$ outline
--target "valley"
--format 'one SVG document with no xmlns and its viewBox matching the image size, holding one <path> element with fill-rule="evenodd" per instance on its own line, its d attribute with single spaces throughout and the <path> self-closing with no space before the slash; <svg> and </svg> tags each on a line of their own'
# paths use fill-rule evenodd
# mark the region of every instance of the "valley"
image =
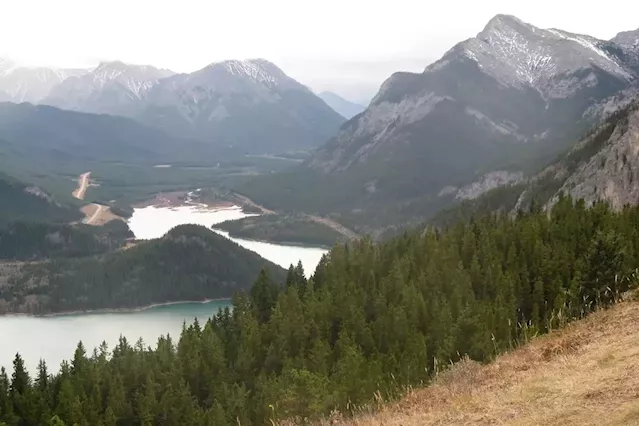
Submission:
<svg viewBox="0 0 640 426">
<path fill-rule="evenodd" d="M 362 19 L 346 3 L 318 28 L 304 16 L 277 26 L 283 8 L 272 4 L 252 10 L 233 31 L 213 37 L 237 16 L 190 10 L 188 34 L 204 34 L 194 22 L 207 15 L 206 36 L 185 43 L 179 22 L 163 22 L 162 5 L 154 5 L 154 20 L 124 13 L 118 20 L 117 34 L 67 22 L 85 41 L 105 36 L 82 61 L 85 67 L 28 66 L 0 58 L 0 426 L 55 426 L 373 424 L 592 423 L 608 413 L 612 423 L 626 424 L 637 411 L 637 383 L 627 372 L 639 355 L 631 346 L 637 325 L 638 249 L 638 30 L 620 31 L 618 19 L 606 21 L 607 31 L 557 16 L 569 28 L 592 28 L 594 36 L 538 26 L 508 14 L 458 16 L 428 15 L 440 25 L 410 25 L 415 16 L 399 4 Z M 144 47 L 125 35 L 132 15 Z M 277 63 L 260 57 L 236 59 L 242 51 L 273 56 Z M 167 16 L 181 16 L 188 8 L 178 4 Z M 120 50 L 129 61 L 104 60 Z M 340 40 L 344 27 L 363 31 Z M 282 37 L 264 48 L 265 41 L 282 29 Z M 66 20 L 56 9 L 41 15 Z M 67 42 L 46 49 L 82 47 Z M 372 84 L 378 92 L 356 93 Z"/>
</svg>

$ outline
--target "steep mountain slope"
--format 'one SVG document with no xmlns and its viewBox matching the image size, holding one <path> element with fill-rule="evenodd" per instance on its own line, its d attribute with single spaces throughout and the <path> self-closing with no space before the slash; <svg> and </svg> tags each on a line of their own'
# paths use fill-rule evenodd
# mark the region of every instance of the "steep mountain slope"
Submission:
<svg viewBox="0 0 640 426">
<path fill-rule="evenodd" d="M 438 195 L 447 188 L 465 186 L 493 170 L 529 174 L 562 152 L 583 132 L 599 119 L 591 108 L 604 102 L 617 93 L 637 86 L 638 71 L 624 47 L 615 43 L 557 30 L 542 30 L 511 16 L 498 15 L 474 38 L 459 43 L 422 73 L 395 73 L 384 83 L 366 111 L 345 123 L 337 135 L 319 149 L 300 171 L 286 177 L 274 176 L 260 182 L 253 182 L 239 190 L 269 207 L 315 209 L 323 213 L 339 213 L 340 219 L 369 232 L 385 225 L 421 221 L 452 201 Z M 284 185 L 284 190 L 272 189 Z"/>
<path fill-rule="evenodd" d="M 19 66 L 11 61 L 6 59 L 0 58 L 0 102 L 7 101 L 15 102 L 19 103 L 24 102 L 39 102 L 48 95 L 53 88 L 69 77 L 82 75 L 87 70 L 77 69 L 58 69 L 42 67 L 27 67 Z"/>
<path fill-rule="evenodd" d="M 81 75 L 67 78 L 51 90 L 41 103 L 58 107 L 64 109 L 95 113 L 106 113 L 118 115 L 128 115 L 135 114 L 139 107 L 138 103 L 142 100 L 150 88 L 158 83 L 159 79 L 173 75 L 172 71 L 144 65 L 143 66 L 127 64 L 117 61 L 101 63 L 94 69 Z"/>
<path fill-rule="evenodd" d="M 364 111 L 366 107 L 349 101 L 336 94 L 332 92 L 325 91 L 317 95 L 323 100 L 323 101 L 339 114 L 347 119 L 350 119 L 356 115 Z"/>
<path fill-rule="evenodd" d="M 326 141 L 344 120 L 306 87 L 289 77 L 275 65 L 263 59 L 254 59 L 245 61 L 234 60 L 215 63 L 191 74 L 182 74 L 164 79 L 151 89 L 145 98 L 143 107 L 136 117 L 143 122 L 176 135 L 187 135 L 218 144 L 236 146 L 252 153 L 281 152 L 287 150 L 314 147 Z"/>
<path fill-rule="evenodd" d="M 638 154 L 639 144 L 638 121 L 638 101 L 631 106 L 615 115 L 598 131 L 597 135 L 577 145 L 568 156 L 551 169 L 546 170 L 538 179 L 544 178 L 551 173 L 557 181 L 565 180 L 557 193 L 563 193 L 577 199 L 584 199 L 588 206 L 599 200 L 605 200 L 611 204 L 613 208 L 619 209 L 627 204 L 637 205 L 639 191 Z M 573 157 L 579 157 L 577 164 L 570 168 L 567 164 L 567 159 Z M 557 198 L 556 194 L 549 204 L 553 204 Z M 594 153 L 589 157 L 590 152 Z"/>
<path fill-rule="evenodd" d="M 512 182 L 489 182 L 485 178 L 481 182 L 488 184 L 483 187 L 479 182 L 468 186 L 474 189 L 460 188 L 442 197 L 454 197 L 465 200 L 461 205 L 439 213 L 433 220 L 436 224 L 452 223 L 461 219 L 465 220 L 475 215 L 491 212 L 515 213 L 519 210 L 528 210 L 533 200 L 539 206 L 544 206 L 547 210 L 557 203 L 561 194 L 583 200 L 588 207 L 598 201 L 605 201 L 615 209 L 619 210 L 625 205 L 638 205 L 639 180 L 638 159 L 638 101 L 637 96 L 631 103 L 612 114 L 601 124 L 596 127 L 584 138 L 546 167 L 528 177 L 521 176 Z"/>
</svg>

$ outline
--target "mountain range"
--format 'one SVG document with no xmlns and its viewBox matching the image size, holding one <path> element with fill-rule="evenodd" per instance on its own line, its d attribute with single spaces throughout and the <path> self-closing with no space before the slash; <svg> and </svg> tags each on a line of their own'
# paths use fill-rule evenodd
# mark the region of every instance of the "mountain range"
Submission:
<svg viewBox="0 0 640 426">
<path fill-rule="evenodd" d="M 187 74 L 119 62 L 105 62 L 90 70 L 59 70 L 19 67 L 8 61 L 0 61 L 0 98 L 12 102 L 30 101 L 59 108 L 21 106 L 21 111 L 5 105 L 0 108 L 0 138 L 4 139 L 5 158 L 27 146 L 42 148 L 55 157 L 58 142 L 69 149 L 73 140 L 88 148 L 88 158 L 116 161 L 125 155 L 156 163 L 171 156 L 188 161 L 211 158 L 224 153 L 275 154 L 290 151 L 313 151 L 303 164 L 287 172 L 230 182 L 231 188 L 270 208 L 329 216 L 361 232 L 376 232 L 387 227 L 421 222 L 442 209 L 496 187 L 525 179 L 556 159 L 589 129 L 636 97 L 638 81 L 638 31 L 624 31 L 607 41 L 561 30 L 538 28 L 510 15 L 497 15 L 474 37 L 458 43 L 421 73 L 397 72 L 389 77 L 365 109 L 330 93 L 315 94 L 266 59 L 221 61 Z M 101 143 L 88 143 L 86 135 L 101 133 Z M 43 142 L 53 133 L 56 145 Z M 68 129 L 57 128 L 55 123 L 68 123 Z M 115 133 L 107 127 L 120 126 L 124 129 Z"/>
<path fill-rule="evenodd" d="M 80 112 L 117 115 L 128 117 L 177 137 L 198 139 L 220 146 L 232 146 L 250 153 L 272 153 L 316 147 L 333 135 L 344 119 L 307 88 L 288 76 L 274 64 L 261 58 L 242 61 L 234 60 L 215 63 L 189 74 L 177 74 L 171 71 L 150 66 L 130 65 L 118 61 L 101 63 L 93 69 L 71 70 L 19 67 L 6 60 L 0 61 L 0 101 L 37 103 Z"/>
<path fill-rule="evenodd" d="M 365 111 L 346 122 L 335 136 L 317 150 L 302 167 L 286 175 L 274 175 L 238 189 L 271 208 L 302 209 L 309 212 L 334 215 L 336 219 L 367 233 L 392 224 L 419 222 L 456 200 L 448 191 L 481 180 L 488 174 L 498 172 L 530 174 L 552 160 L 613 109 L 628 102 L 638 86 L 638 31 L 622 32 L 609 41 L 559 30 L 537 28 L 510 15 L 498 15 L 475 37 L 459 43 L 420 73 L 397 72 L 387 79 Z"/>
</svg>

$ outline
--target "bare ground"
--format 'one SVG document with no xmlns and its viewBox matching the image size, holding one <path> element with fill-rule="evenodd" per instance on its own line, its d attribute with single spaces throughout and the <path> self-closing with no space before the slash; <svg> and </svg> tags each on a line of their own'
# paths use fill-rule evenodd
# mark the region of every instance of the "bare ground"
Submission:
<svg viewBox="0 0 640 426">
<path fill-rule="evenodd" d="M 85 205 L 80 210 L 85 214 L 85 218 L 83 219 L 82 223 L 89 225 L 100 226 L 105 224 L 113 220 L 124 220 L 123 218 L 115 214 L 111 211 L 110 207 L 94 203 Z"/>
<path fill-rule="evenodd" d="M 374 426 L 463 425 L 637 425 L 639 416 L 638 391 L 638 301 L 621 303 L 610 309 L 600 311 L 497 358 L 495 362 L 483 365 L 470 361 L 460 362 L 438 377 L 432 386 L 411 391 L 399 402 L 385 406 L 375 413 L 364 412 L 353 419 L 335 418 L 319 423 L 325 425 Z"/>
<path fill-rule="evenodd" d="M 73 191 L 72 195 L 76 198 L 82 200 L 85 198 L 86 191 L 89 185 L 91 172 L 86 172 L 78 176 L 78 187 Z"/>
</svg>

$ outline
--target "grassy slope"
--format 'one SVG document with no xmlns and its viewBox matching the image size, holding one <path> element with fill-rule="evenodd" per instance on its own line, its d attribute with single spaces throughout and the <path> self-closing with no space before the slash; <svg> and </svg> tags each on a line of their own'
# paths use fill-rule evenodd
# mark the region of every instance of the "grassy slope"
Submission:
<svg viewBox="0 0 640 426">
<path fill-rule="evenodd" d="M 384 407 L 376 413 L 365 413 L 350 420 L 334 419 L 323 424 L 362 426 L 395 425 L 399 426 L 492 424 L 517 425 L 637 425 L 639 412 L 638 393 L 638 301 L 621 303 L 607 310 L 600 311 L 506 354 L 487 365 L 466 361 L 454 365 L 452 369 L 441 374 L 432 386 L 411 391 L 401 401 Z"/>
</svg>

